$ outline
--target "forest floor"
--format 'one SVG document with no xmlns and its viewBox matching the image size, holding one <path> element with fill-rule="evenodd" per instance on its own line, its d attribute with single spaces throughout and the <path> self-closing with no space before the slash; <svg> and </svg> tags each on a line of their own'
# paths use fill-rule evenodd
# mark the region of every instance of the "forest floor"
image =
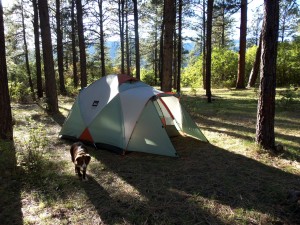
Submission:
<svg viewBox="0 0 300 225">
<path fill-rule="evenodd" d="M 122 156 L 109 151 L 89 148 L 92 159 L 88 169 L 88 182 L 82 182 L 75 175 L 69 152 L 71 142 L 59 139 L 58 134 L 75 98 L 59 97 L 60 115 L 51 116 L 46 113 L 42 104 L 12 104 L 14 123 L 14 147 L 7 143 L 0 143 L 0 224 L 150 224 L 176 224 L 180 225 L 211 224 L 300 224 L 300 203 L 287 196 L 300 188 L 300 90 L 277 89 L 276 115 L 275 124 L 276 142 L 284 146 L 284 150 L 277 154 L 271 154 L 259 149 L 255 144 L 255 134 L 257 103 L 257 94 L 254 89 L 237 91 L 238 90 L 219 89 L 212 91 L 214 102 L 207 104 L 202 89 L 196 95 L 185 92 L 182 97 L 182 103 L 210 142 L 204 143 L 190 138 L 182 137 L 171 138 L 180 158 L 174 158 L 133 152 Z"/>
</svg>

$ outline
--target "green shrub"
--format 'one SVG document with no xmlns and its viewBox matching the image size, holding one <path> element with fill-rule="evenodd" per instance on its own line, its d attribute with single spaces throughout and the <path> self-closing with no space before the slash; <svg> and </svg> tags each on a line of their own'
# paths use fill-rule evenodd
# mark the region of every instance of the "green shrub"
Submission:
<svg viewBox="0 0 300 225">
<path fill-rule="evenodd" d="M 183 70 L 181 76 L 181 85 L 184 87 L 191 87 L 193 88 L 202 87 L 202 57 L 199 57 L 199 58 L 194 64 L 190 65 Z"/>
<path fill-rule="evenodd" d="M 277 66 L 276 77 L 276 81 L 278 87 L 287 86 L 291 84 L 299 84 L 300 82 L 300 68 L 299 64 L 300 58 L 300 38 L 296 39 L 292 42 L 284 42 L 279 44 L 278 47 Z"/>
<path fill-rule="evenodd" d="M 36 128 L 31 128 L 29 131 L 29 138 L 23 142 L 21 148 L 22 148 L 21 159 L 22 163 L 25 167 L 28 170 L 32 171 L 37 172 L 42 170 L 44 165 L 44 156 L 43 156 L 49 144 L 49 141 L 46 134 L 45 129 L 45 128 L 41 126 Z"/>
<path fill-rule="evenodd" d="M 141 69 L 141 75 L 140 73 L 141 78 L 141 82 L 142 81 L 146 83 L 149 85 L 154 86 L 156 84 L 155 80 L 155 76 L 154 71 L 143 69 Z"/>
<path fill-rule="evenodd" d="M 226 83 L 226 85 L 230 84 L 231 87 L 235 85 L 237 73 L 238 63 L 238 54 L 235 52 L 231 50 L 223 49 L 219 48 L 221 49 L 215 49 L 212 53 L 212 66 L 211 71 L 212 69 L 211 76 L 212 86 L 215 87 L 224 87 Z"/>
<path fill-rule="evenodd" d="M 32 101 L 31 93 L 30 88 L 30 87 L 23 82 L 13 82 L 9 84 L 10 93 L 11 97 L 11 100 L 16 102 L 23 103 L 28 103 Z"/>
<path fill-rule="evenodd" d="M 214 49 L 212 53 L 211 81 L 212 87 L 231 87 L 235 85 L 237 72 L 238 58 L 238 54 L 232 50 L 220 49 Z M 202 60 L 202 56 L 200 55 L 195 63 L 186 67 L 183 71 L 181 79 L 181 83 L 183 87 L 191 87 L 193 88 L 202 87 L 203 78 L 202 69 L 203 65 Z"/>
</svg>

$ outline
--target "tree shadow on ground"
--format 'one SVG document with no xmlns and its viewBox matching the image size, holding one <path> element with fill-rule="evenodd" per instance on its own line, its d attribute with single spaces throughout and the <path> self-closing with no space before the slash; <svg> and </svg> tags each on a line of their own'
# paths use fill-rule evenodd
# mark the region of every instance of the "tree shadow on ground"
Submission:
<svg viewBox="0 0 300 225">
<path fill-rule="evenodd" d="M 300 188 L 300 177 L 263 164 L 246 157 L 226 151 L 210 144 L 205 144 L 193 139 L 180 137 L 172 140 L 180 156 L 178 159 L 145 154 L 133 153 L 120 157 L 113 154 L 103 154 L 103 151 L 94 151 L 93 156 L 100 161 L 110 170 L 137 190 L 140 195 L 146 199 L 141 208 L 140 203 L 133 206 L 133 214 L 137 214 L 140 220 L 150 222 L 147 224 L 228 224 L 250 223 L 252 213 L 258 223 L 265 224 L 273 223 L 284 224 L 300 224 L 300 208 L 295 204 L 290 203 L 286 200 L 287 194 L 290 190 Z M 223 212 L 228 212 L 228 215 L 223 215 Z M 128 221 L 135 222 L 134 218 Z M 218 210 L 225 207 L 224 211 Z"/>
<path fill-rule="evenodd" d="M 213 127 L 211 126 L 202 126 L 200 127 L 201 129 L 216 133 L 224 134 L 231 137 L 237 138 L 243 140 L 255 142 L 255 136 L 256 130 L 250 126 L 247 127 L 240 124 L 231 124 L 225 123 L 218 121 L 213 121 L 209 122 L 207 121 L 204 123 L 208 124 L 209 123 L 214 125 Z M 300 142 L 300 137 L 293 136 L 285 134 L 275 132 L 276 139 L 281 139 L 286 140 L 292 143 L 294 143 L 295 146 L 287 144 L 283 144 L 285 148 L 295 148 L 298 142 L 299 144 Z M 299 161 L 300 163 L 300 158 L 299 154 L 288 151 L 282 151 L 284 152 L 280 152 L 276 155 L 282 158 Z M 202 119 L 202 123 L 203 121 L 205 119 Z"/>
<path fill-rule="evenodd" d="M 37 103 L 38 106 L 53 119 L 58 125 L 62 126 L 66 118 L 66 116 L 65 116 L 60 112 L 54 114 L 48 113 L 47 109 L 41 104 Z M 62 107 L 58 107 L 60 108 L 64 108 L 63 109 L 68 111 L 70 110 Z"/>
<path fill-rule="evenodd" d="M 182 193 L 175 188 L 172 190 L 166 186 L 171 180 L 169 178 L 175 179 L 178 175 L 169 173 L 168 169 L 161 171 L 159 169 L 166 157 L 159 157 L 159 160 L 150 165 L 148 161 L 152 156 L 145 161 L 143 153 L 141 157 L 133 153 L 126 156 L 121 156 L 109 151 L 96 150 L 91 153 L 102 165 L 102 169 L 94 169 L 94 176 L 88 181 L 88 185 L 84 185 L 85 190 L 101 217 L 108 224 L 205 224 L 227 224 L 223 220 L 212 214 L 210 211 L 200 207 L 200 202 L 188 201 L 188 194 Z M 171 158 L 171 165 L 177 159 Z M 106 176 L 104 179 L 102 175 Z"/>
<path fill-rule="evenodd" d="M 257 102 L 252 99 L 230 99 L 222 98 L 218 99 L 212 104 L 206 104 L 203 100 L 196 97 L 184 96 L 185 104 L 191 113 L 194 120 L 200 124 L 202 128 L 214 132 L 226 133 L 227 135 L 249 141 L 250 140 L 254 140 L 256 131 L 255 129 L 256 123 L 256 118 Z M 275 130 L 275 136 L 276 140 L 284 140 L 292 144 L 283 144 L 288 149 L 279 155 L 279 157 L 300 162 L 300 157 L 292 151 L 287 150 L 291 147 L 297 150 L 296 146 L 300 143 L 300 137 L 287 134 Z M 282 112 L 277 112 L 275 120 L 275 128 L 279 128 L 287 131 L 294 130 L 295 133 L 298 129 L 298 114 L 293 113 L 286 119 L 282 119 L 283 115 Z"/>
<path fill-rule="evenodd" d="M 59 112 L 60 113 L 58 113 L 51 115 L 51 116 L 55 122 L 61 126 L 62 127 L 64 122 L 66 118 L 63 114 Z"/>
<path fill-rule="evenodd" d="M 23 225 L 23 216 L 21 208 L 22 208 L 21 197 L 21 183 L 19 179 L 18 180 L 20 171 L 17 165 L 15 150 L 13 143 L 9 142 L 5 142 L 1 141 L 0 144 L 0 168 L 1 172 L 0 179 L 0 224 L 6 224 Z"/>
</svg>

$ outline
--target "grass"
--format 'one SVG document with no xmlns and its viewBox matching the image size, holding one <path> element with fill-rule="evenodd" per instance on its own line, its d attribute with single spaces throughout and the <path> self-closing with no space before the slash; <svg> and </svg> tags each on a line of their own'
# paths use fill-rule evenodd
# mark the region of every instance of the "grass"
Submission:
<svg viewBox="0 0 300 225">
<path fill-rule="evenodd" d="M 73 102 L 71 98 L 59 97 L 60 113 L 52 118 L 46 114 L 41 106 L 34 104 L 25 105 L 13 104 L 13 113 L 15 121 L 14 132 L 14 143 L 0 143 L 0 168 L 2 172 L 0 176 L 0 224 L 300 224 L 300 205 L 287 199 L 288 191 L 300 189 L 300 128 L 300 93 L 295 91 L 292 97 L 282 97 L 286 90 L 278 90 L 276 108 L 276 121 L 275 125 L 276 141 L 284 146 L 284 152 L 277 156 L 260 150 L 254 143 L 256 118 L 256 93 L 253 89 L 240 91 L 222 89 L 213 91 L 213 104 L 207 104 L 202 90 L 198 90 L 197 95 L 190 96 L 186 90 L 182 97 L 182 102 L 211 143 L 203 143 L 189 138 L 181 137 L 171 139 L 180 156 L 178 159 L 134 152 L 123 156 L 104 150 L 89 149 L 93 158 L 88 169 L 89 182 L 81 182 L 76 178 L 69 154 L 70 142 L 58 139 L 58 135 L 61 125 Z"/>
</svg>

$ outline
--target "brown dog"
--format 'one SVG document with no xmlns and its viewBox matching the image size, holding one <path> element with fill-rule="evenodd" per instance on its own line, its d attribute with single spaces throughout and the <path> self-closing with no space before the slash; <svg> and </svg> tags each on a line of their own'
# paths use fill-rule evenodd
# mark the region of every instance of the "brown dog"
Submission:
<svg viewBox="0 0 300 225">
<path fill-rule="evenodd" d="M 70 152 L 72 161 L 75 165 L 75 173 L 77 173 L 80 179 L 81 177 L 83 180 L 87 180 L 86 175 L 86 170 L 89 163 L 91 159 L 91 157 L 88 153 L 86 146 L 84 146 L 84 144 L 80 142 L 75 142 L 71 147 Z M 82 170 L 82 175 L 81 173 Z"/>
</svg>

